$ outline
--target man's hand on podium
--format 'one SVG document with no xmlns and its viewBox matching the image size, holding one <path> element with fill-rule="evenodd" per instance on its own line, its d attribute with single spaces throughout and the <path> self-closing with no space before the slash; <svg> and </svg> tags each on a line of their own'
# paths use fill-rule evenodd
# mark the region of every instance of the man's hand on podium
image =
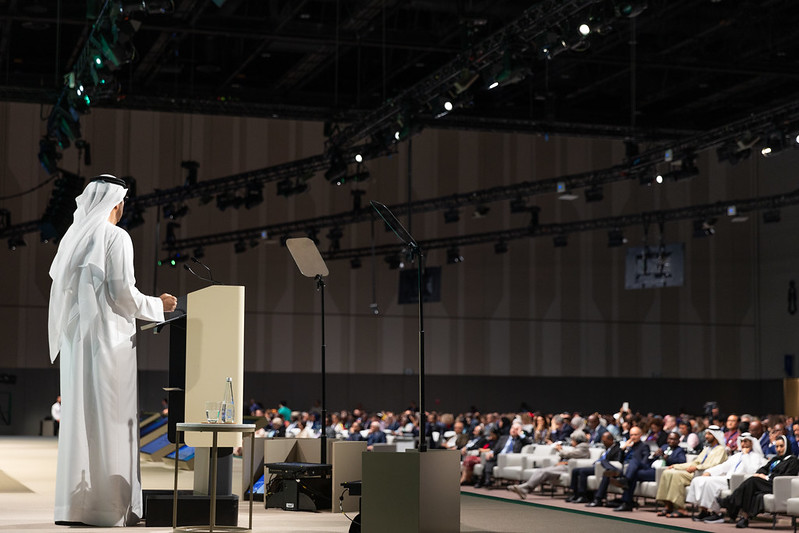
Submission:
<svg viewBox="0 0 799 533">
<path fill-rule="evenodd" d="M 164 312 L 172 312 L 176 309 L 177 303 L 177 298 L 167 293 L 160 294 L 160 299 L 162 300 Z"/>
</svg>

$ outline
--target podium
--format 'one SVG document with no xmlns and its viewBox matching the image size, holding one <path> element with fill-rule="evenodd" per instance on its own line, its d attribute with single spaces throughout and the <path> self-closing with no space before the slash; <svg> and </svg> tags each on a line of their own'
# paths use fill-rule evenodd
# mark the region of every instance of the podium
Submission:
<svg viewBox="0 0 799 533">
<path fill-rule="evenodd" d="M 169 348 L 169 375 L 167 391 L 170 409 L 168 415 L 168 441 L 176 444 L 178 423 L 199 424 L 206 422 L 205 400 L 222 400 L 226 377 L 232 377 L 235 409 L 235 424 L 242 423 L 244 327 L 244 286 L 213 285 L 186 295 L 186 314 L 162 322 L 143 326 L 142 330 L 153 329 L 156 334 L 168 326 L 170 331 Z M 183 435 L 186 444 L 196 448 L 194 495 L 208 496 L 214 491 L 221 495 L 232 495 L 232 454 L 223 452 L 219 457 L 216 487 L 210 487 L 210 465 L 215 457 L 210 457 L 214 435 L 208 432 L 188 432 Z M 241 432 L 220 432 L 218 436 L 217 447 L 222 450 L 240 446 L 242 438 Z M 199 505 L 204 505 L 206 516 L 210 501 L 200 500 Z"/>
</svg>

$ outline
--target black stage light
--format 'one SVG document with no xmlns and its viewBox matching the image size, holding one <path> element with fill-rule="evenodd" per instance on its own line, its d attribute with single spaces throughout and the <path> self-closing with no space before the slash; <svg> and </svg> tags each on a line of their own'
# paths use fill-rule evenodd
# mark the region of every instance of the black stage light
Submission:
<svg viewBox="0 0 799 533">
<path fill-rule="evenodd" d="M 362 267 L 362 263 L 360 259 L 361 258 L 355 257 L 350 260 L 350 264 L 352 269 L 358 269 Z"/>
<path fill-rule="evenodd" d="M 445 223 L 454 223 L 459 221 L 459 209 L 453 207 L 444 212 L 444 219 Z"/>
<path fill-rule="evenodd" d="M 507 253 L 509 248 L 508 247 L 507 242 L 503 240 L 498 241 L 500 242 L 495 243 L 494 248 L 496 254 L 502 254 Z"/>
<path fill-rule="evenodd" d="M 247 250 L 247 246 L 245 242 L 242 240 L 238 240 L 234 245 L 234 250 L 236 254 L 240 254 L 246 251 Z"/>
<path fill-rule="evenodd" d="M 528 207 L 525 200 L 519 197 L 510 202 L 510 213 L 520 213 L 528 211 Z"/>
<path fill-rule="evenodd" d="M 623 235 L 622 229 L 615 228 L 608 231 L 608 247 L 619 247 L 627 243 L 627 239 Z"/>
<path fill-rule="evenodd" d="M 458 247 L 450 247 L 447 251 L 447 264 L 454 264 L 463 262 L 464 260 L 463 256 L 461 256 Z"/>
<path fill-rule="evenodd" d="M 20 236 L 13 236 L 8 239 L 8 247 L 10 251 L 15 251 L 17 248 L 24 247 L 27 245 L 26 241 Z"/>
<path fill-rule="evenodd" d="M 568 239 L 567 235 L 557 235 L 553 237 L 553 246 L 557 248 L 562 247 L 566 247 L 568 244 Z"/>
</svg>

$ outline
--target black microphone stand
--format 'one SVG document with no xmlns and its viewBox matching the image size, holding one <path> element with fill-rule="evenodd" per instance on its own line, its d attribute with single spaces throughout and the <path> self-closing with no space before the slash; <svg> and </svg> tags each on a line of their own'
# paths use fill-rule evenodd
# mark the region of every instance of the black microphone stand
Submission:
<svg viewBox="0 0 799 533">
<path fill-rule="evenodd" d="M 423 282 L 424 256 L 420 246 L 385 205 L 371 200 L 371 204 L 386 224 L 408 248 L 412 256 L 418 257 L 417 279 L 418 295 L 419 346 L 419 427 L 419 452 L 427 452 L 426 431 L 425 394 L 425 359 L 423 313 Z"/>
<path fill-rule="evenodd" d="M 321 274 L 317 274 L 315 278 L 317 287 L 321 295 L 321 401 L 322 405 L 321 416 L 321 463 L 326 464 L 327 441 L 326 428 L 327 415 L 326 404 L 326 354 L 325 331 L 325 305 L 324 292 L 325 284 Z"/>
</svg>

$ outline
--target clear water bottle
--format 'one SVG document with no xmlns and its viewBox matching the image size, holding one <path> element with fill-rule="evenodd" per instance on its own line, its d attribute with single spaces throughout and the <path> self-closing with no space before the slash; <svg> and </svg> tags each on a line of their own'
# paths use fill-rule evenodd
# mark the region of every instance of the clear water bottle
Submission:
<svg viewBox="0 0 799 533">
<path fill-rule="evenodd" d="M 226 377 L 225 389 L 223 399 L 221 406 L 220 414 L 221 422 L 226 423 L 235 423 L 235 407 L 234 403 L 232 379 L 231 377 Z"/>
</svg>

